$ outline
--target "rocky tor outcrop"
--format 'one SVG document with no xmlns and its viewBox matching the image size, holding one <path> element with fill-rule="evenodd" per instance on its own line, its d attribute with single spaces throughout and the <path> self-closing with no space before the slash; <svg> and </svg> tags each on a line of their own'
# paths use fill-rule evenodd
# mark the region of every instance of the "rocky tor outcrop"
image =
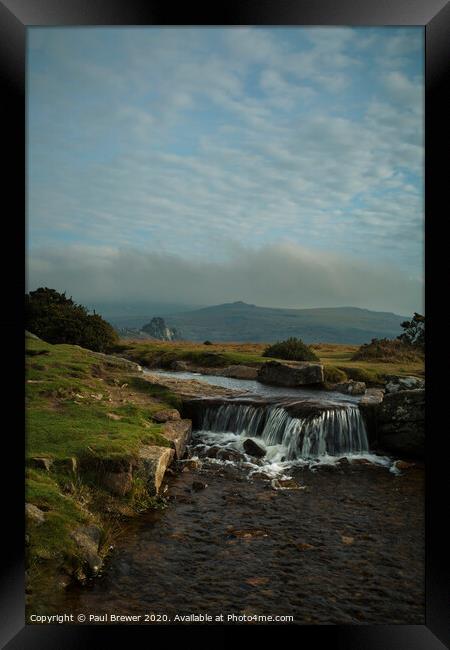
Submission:
<svg viewBox="0 0 450 650">
<path fill-rule="evenodd" d="M 418 458 L 424 457 L 425 435 L 425 389 L 416 389 L 396 392 L 387 394 L 378 408 L 377 419 L 377 431 L 379 443 L 382 448 L 393 453 L 399 453 Z"/>
</svg>

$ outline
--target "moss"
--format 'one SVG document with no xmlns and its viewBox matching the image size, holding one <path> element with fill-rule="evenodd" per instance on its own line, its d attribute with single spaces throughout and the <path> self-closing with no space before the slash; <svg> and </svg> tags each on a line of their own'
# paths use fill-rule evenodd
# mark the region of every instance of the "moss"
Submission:
<svg viewBox="0 0 450 650">
<path fill-rule="evenodd" d="M 333 366 L 324 366 L 324 381 L 328 384 L 332 384 L 342 382 L 347 380 L 348 378 L 347 374 L 343 370 Z"/>
<path fill-rule="evenodd" d="M 365 382 L 367 384 L 376 384 L 383 383 L 384 377 L 383 373 L 379 373 L 377 370 L 366 368 L 358 367 L 347 366 L 343 367 L 339 367 L 338 369 L 346 374 L 348 378 L 357 381 Z"/>
</svg>

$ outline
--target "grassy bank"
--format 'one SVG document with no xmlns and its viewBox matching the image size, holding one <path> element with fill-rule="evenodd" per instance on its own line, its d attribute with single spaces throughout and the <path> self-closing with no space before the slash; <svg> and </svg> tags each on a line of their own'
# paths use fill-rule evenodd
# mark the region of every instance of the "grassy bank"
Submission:
<svg viewBox="0 0 450 650">
<path fill-rule="evenodd" d="M 157 410 L 179 406 L 178 398 L 164 388 L 151 385 L 140 377 L 131 365 L 72 345 L 52 345 L 27 336 L 26 346 L 26 502 L 39 509 L 36 516 L 27 517 L 27 562 L 29 599 L 36 611 L 40 608 L 39 593 L 46 583 L 63 585 L 70 576 L 86 573 L 85 558 L 74 533 L 80 526 L 95 526 L 100 533 L 100 556 L 105 554 L 120 529 L 121 521 L 147 507 L 158 504 L 158 500 L 148 494 L 139 479 L 134 479 L 131 491 L 122 497 L 112 494 L 100 485 L 99 474 L 104 463 L 133 461 L 142 445 L 170 446 L 169 441 L 161 434 L 161 426 L 151 418 Z"/>
<path fill-rule="evenodd" d="M 197 367 L 225 367 L 231 365 L 247 365 L 256 367 L 269 360 L 262 355 L 268 344 L 218 343 L 207 345 L 191 342 L 124 341 L 116 348 L 120 353 L 144 366 L 167 368 L 176 360 L 183 361 Z M 317 355 L 325 367 L 325 378 L 329 383 L 351 379 L 364 381 L 370 384 L 382 383 L 387 375 L 424 375 L 424 361 L 380 361 L 375 360 L 355 361 L 351 359 L 360 346 L 340 344 L 312 344 L 311 348 Z"/>
</svg>

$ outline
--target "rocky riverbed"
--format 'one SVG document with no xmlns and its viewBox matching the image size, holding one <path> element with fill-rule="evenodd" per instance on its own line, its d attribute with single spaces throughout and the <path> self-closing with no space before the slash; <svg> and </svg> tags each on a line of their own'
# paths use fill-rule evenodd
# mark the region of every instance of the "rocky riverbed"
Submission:
<svg viewBox="0 0 450 650">
<path fill-rule="evenodd" d="M 155 414 L 170 430 L 176 461 L 160 476 L 159 507 L 124 525 L 102 575 L 84 586 L 71 584 L 64 592 L 46 593 L 47 613 L 89 614 L 86 623 L 113 622 L 180 624 L 198 620 L 213 623 L 222 615 L 221 623 L 271 622 L 266 617 L 290 617 L 295 624 L 424 624 L 424 468 L 420 460 L 410 463 L 371 453 L 359 407 L 361 399 L 372 409 L 380 402 L 380 396 L 367 394 L 363 397 L 318 390 L 265 386 L 249 378 L 238 380 L 227 377 L 197 377 L 145 371 L 147 381 L 166 386 L 182 397 L 186 410 L 193 407 L 194 432 L 190 440 L 190 422 L 173 410 Z M 112 613 L 131 618 L 123 620 L 109 618 Z M 287 444 L 297 436 L 296 445 Z"/>
<path fill-rule="evenodd" d="M 129 615 L 156 614 L 160 623 L 177 623 L 175 617 L 196 614 L 251 616 L 293 616 L 293 622 L 299 624 L 424 624 L 424 529 L 423 468 L 416 464 L 396 476 L 379 466 L 355 463 L 321 468 L 315 471 L 298 468 L 294 471 L 290 489 L 279 489 L 267 480 L 251 480 L 236 466 L 205 461 L 201 463 L 181 463 L 181 472 L 168 477 L 165 509 L 148 513 L 132 523 L 122 535 L 103 576 L 88 587 L 72 587 L 55 603 L 49 594 L 49 610 L 105 615 L 113 612 Z M 142 623 L 159 623 L 156 618 Z"/>
</svg>

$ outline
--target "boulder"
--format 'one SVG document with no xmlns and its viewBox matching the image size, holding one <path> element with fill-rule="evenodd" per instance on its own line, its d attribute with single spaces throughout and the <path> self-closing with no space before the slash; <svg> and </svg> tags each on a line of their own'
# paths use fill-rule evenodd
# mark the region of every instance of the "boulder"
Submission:
<svg viewBox="0 0 450 650">
<path fill-rule="evenodd" d="M 27 520 L 31 521 L 38 525 L 42 524 L 45 520 L 45 513 L 39 508 L 33 504 L 29 503 L 25 503 L 25 513 Z"/>
<path fill-rule="evenodd" d="M 259 369 L 256 379 L 262 383 L 292 387 L 308 385 L 322 384 L 324 381 L 323 365 L 318 363 L 281 361 L 272 361 L 264 363 Z"/>
<path fill-rule="evenodd" d="M 71 536 L 77 544 L 82 560 L 87 564 L 92 574 L 97 574 L 102 564 L 102 560 L 98 553 L 101 536 L 101 532 L 100 528 L 94 525 L 88 525 L 79 527 L 71 533 Z"/>
<path fill-rule="evenodd" d="M 394 393 L 407 390 L 423 389 L 425 386 L 425 382 L 422 378 L 414 376 L 388 376 L 386 384 L 386 394 Z"/>
<path fill-rule="evenodd" d="M 352 380 L 347 380 L 349 381 L 340 382 L 334 385 L 334 390 L 341 393 L 345 394 L 356 395 L 364 395 L 366 391 L 366 383 Z"/>
<path fill-rule="evenodd" d="M 221 376 L 240 379 L 245 379 L 256 380 L 258 373 L 258 368 L 242 365 L 234 365 L 226 367 L 222 370 L 216 372 Z"/>
<path fill-rule="evenodd" d="M 170 365 L 170 369 L 174 371 L 188 371 L 189 367 L 187 363 L 183 361 L 178 360 L 174 360 Z"/>
<path fill-rule="evenodd" d="M 359 408 L 364 420 L 368 436 L 368 440 L 370 445 L 377 442 L 378 434 L 378 414 L 379 408 L 384 398 L 384 389 L 368 388 L 362 397 L 359 402 Z"/>
<path fill-rule="evenodd" d="M 193 481 L 192 486 L 192 490 L 195 491 L 199 491 L 205 489 L 207 486 L 207 484 L 201 481 Z"/>
<path fill-rule="evenodd" d="M 175 456 L 178 461 L 185 455 L 186 446 L 190 439 L 192 430 L 192 422 L 188 419 L 179 419 L 166 422 L 163 427 L 162 432 L 165 438 L 171 442 L 171 445 L 175 451 Z"/>
<path fill-rule="evenodd" d="M 403 455 L 422 458 L 424 454 L 425 434 L 425 389 L 416 389 L 414 390 L 404 390 L 387 394 L 378 408 L 377 417 L 377 423 L 379 442 L 382 448 L 394 453 L 398 453 Z"/>
<path fill-rule="evenodd" d="M 170 421 L 181 420 L 180 412 L 176 409 L 165 409 L 157 412 L 152 415 L 152 419 L 160 423 L 164 423 Z"/>
<path fill-rule="evenodd" d="M 124 496 L 130 492 L 132 488 L 133 482 L 132 472 L 108 472 L 104 475 L 102 483 L 105 487 L 113 494 L 120 496 Z"/>
<path fill-rule="evenodd" d="M 68 457 L 66 458 L 55 459 L 52 466 L 53 471 L 60 472 L 67 472 L 74 475 L 77 471 L 77 461 L 76 457 Z"/>
<path fill-rule="evenodd" d="M 272 487 L 277 490 L 288 490 L 286 489 L 301 490 L 306 488 L 300 485 L 293 479 L 273 479 L 271 483 Z"/>
<path fill-rule="evenodd" d="M 241 462 L 244 458 L 242 454 L 238 450 L 230 448 L 224 447 L 226 448 L 220 448 L 216 456 L 218 459 L 226 461 Z"/>
<path fill-rule="evenodd" d="M 44 457 L 34 457 L 29 459 L 29 466 L 38 469 L 43 469 L 46 471 L 50 471 L 51 468 L 53 464 L 53 459 L 48 458 Z"/>
<path fill-rule="evenodd" d="M 401 470 L 409 469 L 416 466 L 416 464 L 411 462 L 407 462 L 402 460 L 398 460 L 393 463 L 393 464 L 396 469 Z"/>
<path fill-rule="evenodd" d="M 243 446 L 246 453 L 251 456 L 258 458 L 264 457 L 266 454 L 265 448 L 260 445 L 253 440 L 249 438 L 244 441 Z"/>
<path fill-rule="evenodd" d="M 150 494 L 154 495 L 158 494 L 166 469 L 172 461 L 175 453 L 174 449 L 166 447 L 150 446 L 144 446 L 139 451 L 137 460 L 135 463 L 135 475 L 142 478 L 145 482 L 148 490 Z"/>
</svg>

